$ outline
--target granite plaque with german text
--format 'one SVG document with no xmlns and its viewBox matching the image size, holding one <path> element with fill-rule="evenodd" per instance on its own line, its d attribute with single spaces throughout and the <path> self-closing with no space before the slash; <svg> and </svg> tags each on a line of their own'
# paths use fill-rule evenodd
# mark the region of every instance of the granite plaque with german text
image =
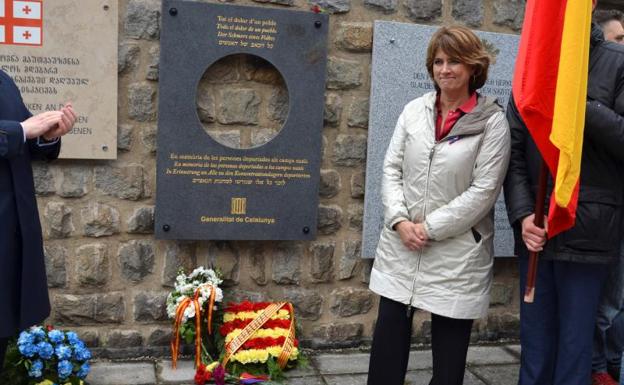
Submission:
<svg viewBox="0 0 624 385">
<path fill-rule="evenodd" d="M 226 240 L 312 240 L 316 235 L 327 47 L 328 15 L 288 10 L 170 0 L 163 3 L 160 71 L 157 172 L 156 236 L 163 239 Z M 264 101 L 263 89 L 277 83 L 284 87 Z M 262 115 L 279 122 L 278 128 L 265 128 Z M 249 86 L 239 86 L 245 80 L 250 80 Z M 278 101 L 287 98 L 287 107 Z"/>
<path fill-rule="evenodd" d="M 12 77 L 21 91 L 26 106 L 34 114 L 49 110 L 58 110 L 63 102 L 71 101 L 79 115 L 75 126 L 63 139 L 60 158 L 97 159 L 115 159 L 117 155 L 117 94 L 118 2 L 111 0 L 34 0 L 28 1 L 0 0 L 0 67 Z"/>
<path fill-rule="evenodd" d="M 435 89 L 426 70 L 426 52 L 429 40 L 438 27 L 383 21 L 376 21 L 374 27 L 374 35 L 369 133 L 368 140 L 362 254 L 363 258 L 373 258 L 383 224 L 383 207 L 381 203 L 381 186 L 383 160 L 397 120 L 404 106 L 411 100 Z M 479 91 L 484 94 L 498 97 L 500 105 L 506 106 L 510 95 L 514 64 L 519 40 L 518 36 L 506 34 L 474 31 L 484 42 L 494 61 L 490 69 L 487 84 Z M 502 194 L 495 205 L 495 256 L 513 256 L 513 234 L 508 222 Z"/>
</svg>

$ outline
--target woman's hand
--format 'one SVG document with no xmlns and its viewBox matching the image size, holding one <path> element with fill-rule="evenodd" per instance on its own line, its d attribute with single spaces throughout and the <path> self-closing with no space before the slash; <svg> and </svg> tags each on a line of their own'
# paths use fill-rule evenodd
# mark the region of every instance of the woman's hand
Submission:
<svg viewBox="0 0 624 385">
<path fill-rule="evenodd" d="M 522 237 L 525 244 L 528 250 L 532 252 L 538 252 L 542 251 L 547 239 L 547 229 L 537 227 L 534 223 L 535 214 L 531 214 L 522 220 Z M 544 218 L 544 223 L 547 228 L 547 217 Z"/>
<path fill-rule="evenodd" d="M 403 243 L 409 250 L 413 251 L 417 251 L 421 249 L 427 245 L 428 237 L 423 224 L 421 223 L 414 223 L 410 221 L 403 221 L 395 225 L 395 228 L 399 235 Z"/>
</svg>

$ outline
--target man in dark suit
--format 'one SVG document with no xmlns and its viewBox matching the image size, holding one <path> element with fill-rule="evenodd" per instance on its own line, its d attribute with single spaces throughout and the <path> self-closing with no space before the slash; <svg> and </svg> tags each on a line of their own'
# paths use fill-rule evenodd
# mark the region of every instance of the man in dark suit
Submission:
<svg viewBox="0 0 624 385">
<path fill-rule="evenodd" d="M 41 322 L 49 315 L 50 310 L 45 269 L 41 228 L 36 202 L 31 159 L 52 160 L 58 156 L 60 149 L 60 137 L 70 131 L 76 119 L 73 107 L 68 103 L 60 111 L 48 111 L 32 116 L 24 104 L 19 91 L 12 79 L 4 72 L 0 70 L 0 372 L 3 364 L 7 341 L 20 330 Z"/>
</svg>

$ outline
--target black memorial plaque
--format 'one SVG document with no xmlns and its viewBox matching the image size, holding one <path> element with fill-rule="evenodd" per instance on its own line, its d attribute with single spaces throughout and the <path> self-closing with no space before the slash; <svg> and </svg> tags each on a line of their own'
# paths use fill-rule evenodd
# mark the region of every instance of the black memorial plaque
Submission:
<svg viewBox="0 0 624 385">
<path fill-rule="evenodd" d="M 316 238 L 318 191 L 327 47 L 328 15 L 286 10 L 180 1 L 167 0 L 163 1 L 159 96 L 156 220 L 156 237 L 162 239 L 224 240 L 308 240 Z M 258 147 L 243 149 L 230 148 L 219 143 L 204 130 L 197 113 L 196 95 L 200 80 L 207 69 L 221 58 L 236 54 L 256 55 L 272 64 L 283 77 L 288 91 L 289 109 L 282 129 L 272 140 Z"/>
</svg>

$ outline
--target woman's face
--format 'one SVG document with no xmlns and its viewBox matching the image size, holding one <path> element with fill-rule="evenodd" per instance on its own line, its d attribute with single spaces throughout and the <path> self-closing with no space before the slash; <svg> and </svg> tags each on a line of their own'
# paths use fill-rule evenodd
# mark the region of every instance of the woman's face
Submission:
<svg viewBox="0 0 624 385">
<path fill-rule="evenodd" d="M 442 93 L 451 93 L 453 94 L 463 92 L 468 93 L 470 77 L 472 76 L 473 70 L 467 65 L 449 57 L 446 53 L 439 49 L 438 50 L 435 55 L 433 63 L 433 73 L 435 81 Z"/>
</svg>

